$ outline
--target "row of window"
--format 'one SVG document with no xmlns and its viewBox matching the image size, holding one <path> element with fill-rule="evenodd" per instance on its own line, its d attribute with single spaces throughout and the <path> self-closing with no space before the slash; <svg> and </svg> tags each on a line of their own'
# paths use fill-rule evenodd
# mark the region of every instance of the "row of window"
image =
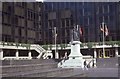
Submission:
<svg viewBox="0 0 120 79">
<path fill-rule="evenodd" d="M 85 36 L 81 36 L 80 39 L 81 42 L 87 42 L 91 41 L 89 42 L 98 41 L 102 41 L 103 40 L 103 36 L 101 35 L 97 36 L 97 39 L 96 36 L 90 35 L 91 36 L 87 35 Z M 64 37 L 66 36 L 60 36 L 56 38 L 58 44 L 59 43 L 69 43 L 71 40 L 70 41 L 70 36 Z M 114 41 L 118 39 L 117 37 L 120 35 L 113 34 L 115 35 L 107 36 L 106 35 L 105 40 L 108 41 Z M 48 43 L 54 43 L 54 38 L 49 37 L 45 37 L 45 41 L 43 42 Z M 67 42 L 65 42 L 65 41 L 66 41 Z"/>
<path fill-rule="evenodd" d="M 14 18 L 8 14 L 3 14 L 3 17 L 1 14 L 2 18 L 2 22 L 6 24 L 15 24 L 15 25 L 24 27 L 25 25 L 26 20 L 25 19 L 18 16 L 14 16 Z M 34 21 L 29 21 L 33 23 L 30 25 L 28 25 L 32 28 L 40 28 L 41 24 L 41 22 L 40 21 L 32 20 Z M 39 25 L 39 26 L 38 27 L 38 25 Z"/>
<path fill-rule="evenodd" d="M 27 13 L 27 18 L 31 20 L 38 20 L 36 21 L 40 20 L 39 21 L 41 20 L 40 17 L 41 19 L 40 15 L 32 11 L 28 10 Z"/>
<path fill-rule="evenodd" d="M 22 7 L 24 8 L 27 4 L 27 8 L 31 9 L 35 8 L 35 9 L 41 6 L 40 5 L 39 3 L 29 2 L 15 2 L 13 3 L 17 6 Z M 39 9 L 39 11 L 40 11 L 40 10 Z"/>
<path fill-rule="evenodd" d="M 46 3 L 45 6 L 45 10 L 58 10 L 61 6 L 62 8 L 63 9 L 68 8 L 69 9 L 74 8 L 72 9 L 75 10 L 75 7 L 78 12 L 80 9 L 80 13 L 82 13 L 80 14 L 85 13 L 86 16 L 86 13 L 90 13 L 92 10 L 94 6 L 94 5 L 91 4 L 93 3 L 84 3 L 84 5 L 79 5 L 82 3 L 75 3 L 73 8 L 73 6 L 72 7 L 73 4 L 71 1 L 72 4 L 68 4 L 70 3 L 68 2 L 64 3 Z M 100 7 L 96 8 L 98 11 L 98 13 L 107 13 L 105 12 L 109 13 L 110 11 L 110 13 L 113 12 L 114 8 L 115 10 L 115 6 L 111 4 L 107 4 L 107 6 L 105 2 L 104 4 L 101 5 L 103 6 L 99 6 Z M 98 3 L 97 7 L 98 5 L 99 5 Z M 84 11 L 85 12 L 83 12 L 83 11 Z M 85 14 L 83 14 L 83 15 L 84 15 Z"/>
<path fill-rule="evenodd" d="M 28 41 L 28 43 L 34 43 L 37 38 L 32 38 L 28 37 L 27 40 L 25 37 L 17 36 L 16 35 L 13 39 L 13 36 L 9 35 L 2 35 L 2 41 L 9 42 L 17 42 L 26 43 L 24 42 Z M 41 38 L 40 36 L 39 38 Z M 29 42 L 30 41 L 32 42 Z"/>
<path fill-rule="evenodd" d="M 103 20 L 106 24 L 110 24 L 114 22 L 114 16 L 112 15 L 108 15 L 106 16 L 97 16 L 97 18 L 96 18 L 99 23 L 99 24 L 103 22 Z M 78 18 L 78 23 L 79 21 L 78 25 L 80 22 L 81 25 L 85 26 L 92 25 L 94 21 L 93 17 L 94 18 L 95 17 L 88 16 L 90 17 L 82 17 Z M 73 23 L 71 19 L 61 19 L 61 26 L 63 27 L 67 26 L 71 26 Z M 49 20 L 48 22 L 48 26 L 51 27 L 57 26 L 56 25 L 56 20 Z M 83 25 L 83 24 L 84 24 L 85 25 Z"/>
</svg>

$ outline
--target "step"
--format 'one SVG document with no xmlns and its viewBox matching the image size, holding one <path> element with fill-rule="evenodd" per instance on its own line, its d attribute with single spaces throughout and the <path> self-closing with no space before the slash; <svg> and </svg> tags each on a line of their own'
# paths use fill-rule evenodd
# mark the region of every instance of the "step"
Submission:
<svg viewBox="0 0 120 79">
<path fill-rule="evenodd" d="M 1 66 L 14 65 L 25 65 L 32 64 L 36 64 L 49 63 L 55 63 L 55 60 L 51 59 L 33 59 L 31 60 L 0 60 L 2 64 L 0 64 Z"/>
<path fill-rule="evenodd" d="M 74 70 L 69 68 L 68 69 L 56 68 L 54 69 L 47 70 L 40 72 L 39 72 L 35 73 L 37 72 L 23 76 L 21 77 L 56 77 L 56 75 L 58 75 L 72 72 Z"/>
<path fill-rule="evenodd" d="M 57 63 L 46 63 L 44 64 L 38 64 L 24 65 L 17 65 L 7 66 L 3 66 L 2 68 L 2 72 L 3 74 L 10 73 L 15 73 L 19 72 L 28 71 L 40 69 L 44 69 L 57 68 Z"/>
<path fill-rule="evenodd" d="M 60 74 L 55 76 L 56 77 L 85 77 L 85 73 L 87 73 L 82 70 L 84 69 L 78 68 L 74 68 L 72 72 Z"/>
<path fill-rule="evenodd" d="M 5 74 L 3 74 L 3 77 L 56 77 L 54 76 L 58 75 L 65 73 L 63 74 L 68 73 L 69 73 L 73 71 L 73 69 L 67 69 L 57 68 L 53 68 L 55 69 L 50 69 L 38 70 L 28 71 L 15 73 Z"/>
</svg>

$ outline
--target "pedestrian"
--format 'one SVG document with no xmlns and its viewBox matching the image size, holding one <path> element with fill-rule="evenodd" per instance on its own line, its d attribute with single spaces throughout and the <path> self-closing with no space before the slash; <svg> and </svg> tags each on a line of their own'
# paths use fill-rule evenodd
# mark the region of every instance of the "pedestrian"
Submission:
<svg viewBox="0 0 120 79">
<path fill-rule="evenodd" d="M 64 59 L 64 63 L 65 61 L 66 60 L 68 59 L 67 54 L 67 52 L 65 52 Z"/>
<path fill-rule="evenodd" d="M 84 64 L 84 69 L 88 70 L 87 65 L 87 61 L 85 59 Z"/>
</svg>

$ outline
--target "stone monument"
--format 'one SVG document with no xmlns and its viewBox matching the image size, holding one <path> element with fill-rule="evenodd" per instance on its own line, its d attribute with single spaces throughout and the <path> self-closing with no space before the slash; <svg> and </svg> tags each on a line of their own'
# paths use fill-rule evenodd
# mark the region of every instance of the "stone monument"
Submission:
<svg viewBox="0 0 120 79">
<path fill-rule="evenodd" d="M 68 60 L 62 61 L 58 64 L 58 67 L 67 68 L 83 68 L 84 67 L 83 63 L 84 61 L 82 57 L 82 55 L 80 51 L 80 43 L 81 45 L 80 38 L 80 33 L 78 25 L 73 27 L 75 28 L 71 30 L 71 43 L 70 41 L 71 47 L 71 52 L 69 56 L 68 55 L 69 59 Z"/>
</svg>

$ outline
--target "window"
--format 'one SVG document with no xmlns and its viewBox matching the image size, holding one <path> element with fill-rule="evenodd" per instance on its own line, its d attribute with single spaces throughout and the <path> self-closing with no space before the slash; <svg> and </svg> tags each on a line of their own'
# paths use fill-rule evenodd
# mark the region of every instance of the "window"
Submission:
<svg viewBox="0 0 120 79">
<path fill-rule="evenodd" d="M 113 16 L 110 16 L 110 22 L 113 22 Z"/>
<path fill-rule="evenodd" d="M 21 29 L 19 29 L 19 36 L 21 36 L 22 32 L 21 34 Z"/>
<path fill-rule="evenodd" d="M 105 16 L 105 23 L 108 23 L 108 16 Z"/>
<path fill-rule="evenodd" d="M 28 11 L 27 14 L 27 18 L 30 19 L 30 11 Z"/>
<path fill-rule="evenodd" d="M 34 13 L 30 12 L 31 17 L 29 18 L 32 19 L 33 19 L 33 14 Z"/>
<path fill-rule="evenodd" d="M 34 20 L 36 14 L 31 11 L 28 10 L 27 14 L 27 18 L 31 20 Z"/>
<path fill-rule="evenodd" d="M 87 15 L 88 13 L 88 11 L 86 7 L 84 10 L 84 14 Z"/>
<path fill-rule="evenodd" d="M 83 11 L 81 8 L 79 11 L 80 14 L 78 15 L 82 16 L 83 14 L 82 10 Z"/>
<path fill-rule="evenodd" d="M 111 13 L 115 12 L 114 11 L 114 8 L 111 4 L 109 7 L 110 14 Z"/>
<path fill-rule="evenodd" d="M 65 20 L 61 20 L 62 26 L 63 28 L 65 25 Z"/>
<path fill-rule="evenodd" d="M 84 24 L 87 25 L 88 25 L 88 17 L 84 17 Z"/>
<path fill-rule="evenodd" d="M 99 6 L 99 13 L 103 13 L 103 7 L 101 6 Z"/>
<path fill-rule="evenodd" d="M 104 7 L 104 13 L 108 13 L 108 6 L 106 4 Z"/>
<path fill-rule="evenodd" d="M 15 21 L 14 19 L 16 25 L 18 25 L 18 17 L 15 17 Z"/>
<path fill-rule="evenodd" d="M 56 27 L 56 20 L 53 20 L 53 26 Z"/>
<path fill-rule="evenodd" d="M 93 18 L 91 17 L 89 17 L 89 24 L 93 24 Z"/>
<path fill-rule="evenodd" d="M 69 19 L 66 19 L 66 26 L 69 26 Z"/>
<path fill-rule="evenodd" d="M 69 24 L 73 25 L 73 20 L 71 18 L 70 22 L 72 23 Z"/>
<path fill-rule="evenodd" d="M 39 21 L 41 21 L 41 16 L 39 16 Z"/>
<path fill-rule="evenodd" d="M 10 14 L 11 12 L 11 6 L 8 6 L 8 10 L 7 10 Z"/>
<path fill-rule="evenodd" d="M 120 2 L 119 4 L 119 13 L 120 11 Z"/>
<path fill-rule="evenodd" d="M 22 6 L 22 2 L 16 2 L 15 4 L 18 6 Z"/>
<path fill-rule="evenodd" d="M 102 23 L 103 21 L 103 17 L 101 17 L 103 16 L 99 17 L 99 23 Z"/>
<path fill-rule="evenodd" d="M 3 23 L 11 24 L 10 23 L 11 21 L 10 18 L 11 20 L 10 15 L 6 14 L 3 14 Z"/>
<path fill-rule="evenodd" d="M 45 19 L 48 19 L 48 14 L 46 12 L 45 16 Z"/>
<path fill-rule="evenodd" d="M 48 24 L 50 24 L 47 26 L 52 27 L 52 21 L 50 20 Z"/>
<path fill-rule="evenodd" d="M 34 20 L 37 18 L 35 17 L 36 15 L 36 13 L 33 13 L 34 15 Z"/>
</svg>

